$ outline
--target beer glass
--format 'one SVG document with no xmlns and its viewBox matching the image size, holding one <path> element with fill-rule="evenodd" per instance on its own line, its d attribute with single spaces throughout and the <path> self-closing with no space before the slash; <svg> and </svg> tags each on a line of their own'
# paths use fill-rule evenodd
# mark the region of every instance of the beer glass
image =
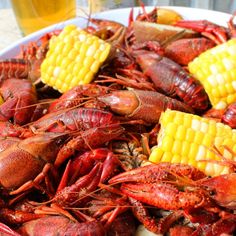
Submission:
<svg viewBox="0 0 236 236">
<path fill-rule="evenodd" d="M 23 35 L 26 35 L 45 27 L 58 22 L 73 18 L 76 16 L 76 0 L 11 0 L 12 7 L 14 11 L 17 22 L 21 31 Z"/>
</svg>

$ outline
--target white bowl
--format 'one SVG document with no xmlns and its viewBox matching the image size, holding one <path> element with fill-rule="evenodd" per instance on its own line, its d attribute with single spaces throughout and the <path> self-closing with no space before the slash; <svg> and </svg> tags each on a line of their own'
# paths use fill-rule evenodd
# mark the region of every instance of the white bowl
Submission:
<svg viewBox="0 0 236 236">
<path fill-rule="evenodd" d="M 17 41 L 13 44 L 4 49 L 0 53 L 0 59 L 4 59 L 11 58 L 17 55 L 20 51 L 20 45 L 24 45 L 30 42 L 30 41 L 34 41 L 38 39 L 47 32 L 53 31 L 53 30 L 62 28 L 68 24 L 75 24 L 83 28 L 86 26 L 87 20 L 84 18 L 78 18 L 80 17 L 53 25 L 31 34 Z M 184 19 L 201 20 L 206 19 L 215 23 L 225 26 L 227 25 L 227 21 L 230 19 L 231 15 L 226 13 L 202 9 L 182 7 L 164 7 L 167 8 L 172 9 L 176 11 L 182 15 Z M 120 9 L 105 11 L 94 15 L 93 17 L 106 19 L 116 21 L 126 25 L 128 24 L 128 19 L 131 8 L 123 8 L 125 9 Z M 140 10 L 140 7 L 134 7 L 134 14 L 137 15 Z M 146 7 L 147 11 L 153 10 L 153 7 Z"/>
<path fill-rule="evenodd" d="M 9 46 L 0 52 L 0 59 L 4 59 L 11 58 L 15 56 L 19 53 L 20 49 L 20 45 L 25 45 L 32 41 L 34 41 L 38 39 L 46 33 L 54 30 L 63 28 L 66 25 L 71 24 L 75 24 L 82 28 L 86 26 L 87 20 L 83 18 L 76 18 L 71 20 L 70 20 L 53 25 L 31 34 L 19 40 L 13 44 Z M 215 23 L 223 26 L 227 26 L 227 22 L 231 16 L 230 14 L 214 11 L 194 8 L 180 7 L 164 7 L 167 8 L 172 9 L 176 11 L 182 15 L 184 19 L 198 20 L 202 20 L 206 19 Z M 128 24 L 128 19 L 131 8 L 121 9 L 111 10 L 99 13 L 94 15 L 94 17 L 106 19 L 116 21 L 126 25 Z M 155 235 L 147 230 L 141 225 L 137 230 L 136 235 L 148 236 Z M 137 7 L 134 10 L 134 14 L 137 15 L 141 8 Z M 146 11 L 151 11 L 154 7 L 146 7 Z"/>
</svg>

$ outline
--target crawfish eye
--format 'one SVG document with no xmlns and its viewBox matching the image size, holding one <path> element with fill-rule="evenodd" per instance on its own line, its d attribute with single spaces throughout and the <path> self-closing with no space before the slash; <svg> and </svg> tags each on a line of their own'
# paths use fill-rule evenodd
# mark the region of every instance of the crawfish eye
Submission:
<svg viewBox="0 0 236 236">
<path fill-rule="evenodd" d="M 63 143 L 63 139 L 60 139 L 56 140 L 56 145 L 61 145 Z"/>
<path fill-rule="evenodd" d="M 209 195 L 211 196 L 216 195 L 216 191 L 215 190 L 211 190 L 210 192 L 209 190 Z"/>
</svg>

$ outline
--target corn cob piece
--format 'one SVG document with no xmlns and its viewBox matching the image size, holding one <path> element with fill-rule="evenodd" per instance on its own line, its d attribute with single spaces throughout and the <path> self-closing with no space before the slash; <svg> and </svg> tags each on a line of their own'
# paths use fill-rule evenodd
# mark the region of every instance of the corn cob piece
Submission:
<svg viewBox="0 0 236 236">
<path fill-rule="evenodd" d="M 80 84 L 88 84 L 93 80 L 94 76 L 98 71 L 100 67 L 107 57 L 109 53 L 110 49 L 110 44 L 109 44 L 95 36 L 88 33 L 80 29 L 74 25 L 70 25 L 65 27 L 61 33 L 57 36 L 55 36 L 50 40 L 49 47 L 46 57 L 41 66 L 41 78 L 44 83 L 63 93 L 72 88 Z"/>
<path fill-rule="evenodd" d="M 236 39 L 231 39 L 225 43 L 217 46 L 203 53 L 198 57 L 193 60 L 188 66 L 190 73 L 194 75 L 203 85 L 208 95 L 213 108 L 218 109 L 223 109 L 227 107 L 230 103 L 236 102 Z"/>
<path fill-rule="evenodd" d="M 214 147 L 216 147 L 224 157 L 232 160 L 236 160 L 236 156 L 229 152 L 227 148 L 236 153 L 236 130 L 231 129 L 230 127 L 221 123 L 218 123 L 214 120 L 212 120 L 195 115 L 172 110 L 167 110 L 161 115 L 160 120 L 161 128 L 158 137 L 158 144 L 152 151 L 149 160 L 156 163 L 159 162 L 165 162 L 189 164 L 203 171 L 210 176 L 216 176 L 222 174 L 228 173 L 231 171 L 229 166 L 222 165 L 223 161 L 221 157 L 214 152 Z"/>
</svg>

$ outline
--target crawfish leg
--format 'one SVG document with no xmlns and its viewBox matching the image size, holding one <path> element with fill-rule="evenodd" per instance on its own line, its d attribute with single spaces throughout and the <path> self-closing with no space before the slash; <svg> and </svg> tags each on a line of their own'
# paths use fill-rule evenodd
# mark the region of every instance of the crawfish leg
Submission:
<svg viewBox="0 0 236 236">
<path fill-rule="evenodd" d="M 150 216 L 147 210 L 140 201 L 137 200 L 131 197 L 129 197 L 129 201 L 133 207 L 132 209 L 133 213 L 135 216 L 148 230 L 157 234 L 163 233 L 165 232 L 162 232 L 158 225 L 158 223 L 155 219 Z"/>
<path fill-rule="evenodd" d="M 73 185 L 66 187 L 60 191 L 56 194 L 53 200 L 61 206 L 70 206 L 77 205 L 80 203 L 85 201 L 85 198 L 88 194 L 96 189 L 100 181 L 101 176 L 102 172 L 102 163 L 97 163 L 90 173 L 84 176 L 78 180 Z"/>
<path fill-rule="evenodd" d="M 44 192 L 46 191 L 46 192 L 50 197 L 50 191 L 48 191 L 42 188 L 39 184 L 43 179 L 47 178 L 48 174 L 49 171 L 53 168 L 52 165 L 53 164 L 47 163 L 44 167 L 41 173 L 33 180 L 31 180 L 27 182 L 21 186 L 17 189 L 10 192 L 10 195 L 13 195 L 21 193 L 24 191 L 26 191 L 34 187 Z M 49 182 L 48 180 L 47 182 Z M 50 187 L 51 189 L 51 186 Z"/>
<path fill-rule="evenodd" d="M 0 232 L 2 235 L 15 236 L 20 236 L 20 234 L 18 234 L 18 233 L 14 231 L 6 225 L 0 222 Z"/>
<path fill-rule="evenodd" d="M 38 214 L 21 211 L 17 210 L 16 211 L 6 208 L 4 208 L 0 210 L 0 219 L 4 222 L 11 225 L 23 223 L 31 220 L 36 219 L 43 217 L 43 215 L 42 214 Z"/>
</svg>

